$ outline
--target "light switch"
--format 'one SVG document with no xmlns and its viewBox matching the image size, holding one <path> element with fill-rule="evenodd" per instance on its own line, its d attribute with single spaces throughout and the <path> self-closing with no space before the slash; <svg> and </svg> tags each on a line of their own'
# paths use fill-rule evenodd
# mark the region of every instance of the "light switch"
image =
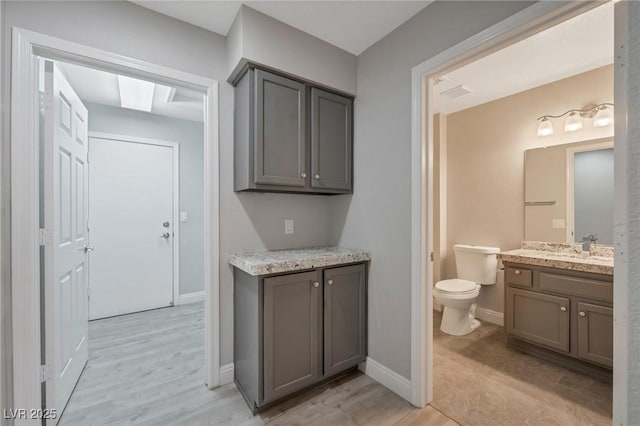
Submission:
<svg viewBox="0 0 640 426">
<path fill-rule="evenodd" d="M 188 213 L 185 211 L 181 212 L 180 213 L 180 222 L 182 223 L 184 223 L 188 222 Z"/>
<path fill-rule="evenodd" d="M 565 220 L 563 219 L 552 219 L 552 228 L 555 229 L 565 229 Z"/>
<path fill-rule="evenodd" d="M 285 222 L 285 234 L 294 234 L 294 220 L 292 219 L 286 219 Z"/>
</svg>

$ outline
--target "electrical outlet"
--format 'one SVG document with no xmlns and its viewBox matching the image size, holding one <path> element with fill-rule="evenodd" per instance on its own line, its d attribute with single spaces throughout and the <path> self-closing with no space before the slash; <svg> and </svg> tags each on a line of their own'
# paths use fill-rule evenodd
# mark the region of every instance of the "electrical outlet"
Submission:
<svg viewBox="0 0 640 426">
<path fill-rule="evenodd" d="M 188 212 L 184 211 L 180 212 L 180 221 L 181 223 L 185 223 L 188 222 Z"/>
<path fill-rule="evenodd" d="M 285 222 L 285 234 L 294 234 L 294 220 L 292 219 L 286 219 Z"/>
<path fill-rule="evenodd" d="M 552 228 L 555 229 L 565 229 L 565 220 L 563 219 L 552 219 Z"/>
</svg>

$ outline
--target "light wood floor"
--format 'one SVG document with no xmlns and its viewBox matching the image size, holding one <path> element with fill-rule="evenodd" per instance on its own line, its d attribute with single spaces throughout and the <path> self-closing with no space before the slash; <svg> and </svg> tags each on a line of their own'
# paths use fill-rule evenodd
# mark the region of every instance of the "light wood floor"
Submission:
<svg viewBox="0 0 640 426">
<path fill-rule="evenodd" d="M 198 303 L 93 321 L 89 327 L 89 361 L 60 421 L 62 426 L 119 425 L 311 425 L 418 425 L 453 426 L 457 424 L 431 406 L 419 411 L 382 386 L 360 373 L 348 374 L 331 383 L 322 385 L 253 417 L 234 384 L 224 385 L 210 392 L 204 385 L 204 352 L 203 303 Z"/>
</svg>

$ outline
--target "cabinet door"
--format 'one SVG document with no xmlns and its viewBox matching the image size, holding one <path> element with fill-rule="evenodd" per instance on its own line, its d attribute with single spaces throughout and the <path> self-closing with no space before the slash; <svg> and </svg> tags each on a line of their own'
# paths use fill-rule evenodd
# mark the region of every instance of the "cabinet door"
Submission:
<svg viewBox="0 0 640 426">
<path fill-rule="evenodd" d="M 507 292 L 507 316 L 506 320 L 507 332 L 514 336 L 531 342 L 540 344 L 556 350 L 569 353 L 570 348 L 570 302 L 568 298 L 560 297 L 508 287 Z"/>
<path fill-rule="evenodd" d="M 260 70 L 255 70 L 255 127 L 254 180 L 256 184 L 263 184 L 304 187 L 306 183 L 306 132 L 305 128 L 306 116 L 306 104 L 305 85 L 295 81 Z"/>
<path fill-rule="evenodd" d="M 352 189 L 352 108 L 353 100 L 316 88 L 312 88 L 311 93 L 311 155 L 312 171 L 311 188 L 333 189 L 347 191 Z"/>
<path fill-rule="evenodd" d="M 354 366 L 366 359 L 366 291 L 365 268 L 364 264 L 355 265 L 328 269 L 324 271 L 324 375 L 329 376 Z"/>
<path fill-rule="evenodd" d="M 263 367 L 264 387 L 263 403 L 269 402 L 303 388 L 319 380 L 321 376 L 320 356 L 321 326 L 320 320 L 322 299 L 321 294 L 322 289 L 319 285 L 319 271 L 293 274 L 264 279 L 264 363 Z"/>
<path fill-rule="evenodd" d="M 612 368 L 613 362 L 613 309 L 611 308 L 582 302 L 578 302 L 577 306 L 578 310 L 578 356 L 583 359 L 607 366 Z"/>
</svg>

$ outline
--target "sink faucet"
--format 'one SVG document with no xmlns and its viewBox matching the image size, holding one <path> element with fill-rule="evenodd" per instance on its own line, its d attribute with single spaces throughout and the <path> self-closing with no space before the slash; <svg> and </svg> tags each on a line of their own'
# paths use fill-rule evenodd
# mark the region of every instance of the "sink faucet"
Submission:
<svg viewBox="0 0 640 426">
<path fill-rule="evenodd" d="M 582 247 L 583 252 L 587 252 L 590 256 L 592 249 L 595 248 L 596 243 L 599 237 L 595 234 L 590 234 L 586 236 L 583 236 L 583 240 Z"/>
</svg>

